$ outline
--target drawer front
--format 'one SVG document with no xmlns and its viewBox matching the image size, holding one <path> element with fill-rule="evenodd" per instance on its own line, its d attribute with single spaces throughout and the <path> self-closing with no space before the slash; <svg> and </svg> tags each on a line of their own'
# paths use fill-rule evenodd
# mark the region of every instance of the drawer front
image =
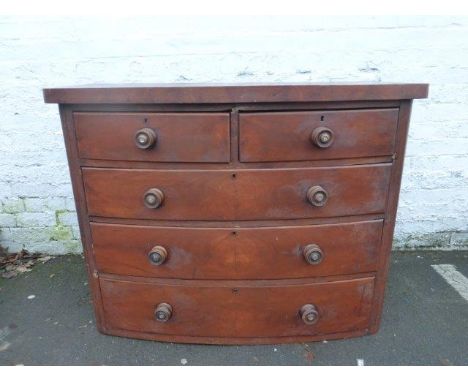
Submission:
<svg viewBox="0 0 468 382">
<path fill-rule="evenodd" d="M 170 171 L 152 170 L 132 170 L 83 168 L 82 170 L 89 215 L 95 216 L 127 218 L 174 220 L 236 220 L 281 219 L 325 217 L 380 213 L 384 211 L 391 168 L 391 164 L 305 169 L 240 170 L 174 170 Z M 149 195 L 153 200 L 163 201 L 159 208 L 148 208 L 144 201 L 144 195 Z M 316 198 L 319 194 L 325 205 L 321 206 L 312 205 L 307 196 Z M 160 194 L 155 195 L 155 187 Z M 323 191 L 317 191 L 317 186 Z"/>
<path fill-rule="evenodd" d="M 230 127 L 229 113 L 74 113 L 74 122 L 80 158 L 107 160 L 162 162 L 230 162 Z M 154 143 L 147 148 L 138 147 L 135 140 L 137 132 L 150 128 L 150 132 L 143 132 L 143 139 L 147 139 L 151 135 Z"/>
<path fill-rule="evenodd" d="M 315 335 L 366 329 L 369 323 L 374 284 L 374 277 L 369 277 L 342 281 L 314 283 L 309 280 L 300 285 L 287 281 L 273 283 L 264 281 L 238 282 L 208 282 L 155 280 L 150 282 L 133 282 L 100 278 L 106 324 L 109 328 L 150 333 L 203 337 L 266 337 Z M 299 314 L 300 308 L 307 304 L 313 304 L 318 314 L 318 320 L 311 325 L 306 325 Z M 162 323 L 154 318 L 155 312 L 160 303 L 168 303 L 172 308 L 172 315 L 168 321 Z"/>
<path fill-rule="evenodd" d="M 351 223 L 304 226 L 249 228 L 199 228 L 135 226 L 97 223 L 91 223 L 94 253 L 98 270 L 102 273 L 150 277 L 192 279 L 265 279 L 300 278 L 369 272 L 377 270 L 380 239 L 382 232 L 382 220 Z M 151 256 L 156 253 L 157 258 L 151 261 Z M 164 258 L 160 264 L 161 255 Z"/>
<path fill-rule="evenodd" d="M 345 111 L 284 112 L 258 113 L 246 113 L 240 115 L 240 161 L 245 162 L 295 161 L 354 158 L 393 155 L 395 148 L 395 136 L 397 127 L 398 109 L 377 109 L 379 110 Z"/>
</svg>

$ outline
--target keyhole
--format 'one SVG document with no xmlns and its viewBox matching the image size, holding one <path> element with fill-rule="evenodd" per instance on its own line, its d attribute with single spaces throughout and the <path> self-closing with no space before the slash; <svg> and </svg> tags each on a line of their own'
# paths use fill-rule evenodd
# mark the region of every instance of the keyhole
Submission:
<svg viewBox="0 0 468 382">
<path fill-rule="evenodd" d="M 320 121 L 324 121 L 324 117 L 323 115 L 320 117 Z"/>
</svg>

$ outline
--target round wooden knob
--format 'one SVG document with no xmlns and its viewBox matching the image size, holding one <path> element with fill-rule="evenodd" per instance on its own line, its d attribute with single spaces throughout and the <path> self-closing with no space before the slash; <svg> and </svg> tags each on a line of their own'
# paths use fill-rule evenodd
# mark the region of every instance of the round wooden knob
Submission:
<svg viewBox="0 0 468 382">
<path fill-rule="evenodd" d="M 157 307 L 154 314 L 156 320 L 162 322 L 166 322 L 171 318 L 172 314 L 172 307 L 170 304 L 166 303 L 160 303 Z"/>
<path fill-rule="evenodd" d="M 161 190 L 156 188 L 152 188 L 147 191 L 144 195 L 144 203 L 147 208 L 151 208 L 154 209 L 159 208 L 162 204 L 164 200 L 164 194 Z"/>
<path fill-rule="evenodd" d="M 328 193 L 320 186 L 311 186 L 307 192 L 307 198 L 310 204 L 314 206 L 320 207 L 325 205 L 327 201 L 328 197 Z"/>
<path fill-rule="evenodd" d="M 310 264 L 312 265 L 316 265 L 322 262 L 323 258 L 323 252 L 319 246 L 315 244 L 309 244 L 304 247 L 303 252 L 304 259 Z"/>
<path fill-rule="evenodd" d="M 148 128 L 144 128 L 139 130 L 138 130 L 135 135 L 135 143 L 138 148 L 143 149 L 148 149 L 152 147 L 156 143 L 157 137 L 156 133 L 152 129 Z"/>
<path fill-rule="evenodd" d="M 164 247 L 160 246 L 154 246 L 148 254 L 148 257 L 151 263 L 151 264 L 159 266 L 159 265 L 163 264 L 166 260 L 168 255 L 167 251 Z"/>
<path fill-rule="evenodd" d="M 311 142 L 320 148 L 326 148 L 331 146 L 333 142 L 334 138 L 334 135 L 332 130 L 328 128 L 324 127 L 319 127 L 315 129 L 314 129 L 310 137 Z"/>
<path fill-rule="evenodd" d="M 319 318 L 319 314 L 317 308 L 312 304 L 307 304 L 303 306 L 302 306 L 299 312 L 300 315 L 303 321 L 306 325 L 311 325 L 315 324 L 318 320 Z"/>
</svg>

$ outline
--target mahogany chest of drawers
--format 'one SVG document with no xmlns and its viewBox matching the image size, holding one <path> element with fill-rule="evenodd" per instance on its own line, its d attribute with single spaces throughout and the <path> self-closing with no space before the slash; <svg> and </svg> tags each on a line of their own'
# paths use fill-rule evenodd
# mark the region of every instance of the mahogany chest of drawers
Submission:
<svg viewBox="0 0 468 382">
<path fill-rule="evenodd" d="M 290 342 L 352 337 L 377 332 L 381 316 L 412 99 L 427 97 L 427 84 L 252 84 L 244 85 L 176 85 L 92 87 L 44 89 L 45 101 L 59 106 L 98 327 L 102 333 L 122 336 L 176 342 L 241 344 Z"/>
</svg>

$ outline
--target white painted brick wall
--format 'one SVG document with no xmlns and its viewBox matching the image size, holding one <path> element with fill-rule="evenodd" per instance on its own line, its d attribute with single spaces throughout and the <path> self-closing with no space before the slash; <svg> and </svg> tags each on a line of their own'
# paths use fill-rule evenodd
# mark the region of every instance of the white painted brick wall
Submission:
<svg viewBox="0 0 468 382">
<path fill-rule="evenodd" d="M 75 253 L 81 250 L 63 141 L 57 107 L 43 104 L 41 88 L 92 83 L 157 82 L 352 81 L 427 82 L 431 84 L 429 100 L 415 100 L 394 245 L 399 248 L 468 248 L 468 19 L 456 17 L 346 18 L 280 18 L 274 17 L 182 19 L 149 17 L 133 19 L 113 18 L 22 18 L 2 17 L 0 23 L 0 243 L 14 252 L 21 249 L 54 253 Z"/>
</svg>

